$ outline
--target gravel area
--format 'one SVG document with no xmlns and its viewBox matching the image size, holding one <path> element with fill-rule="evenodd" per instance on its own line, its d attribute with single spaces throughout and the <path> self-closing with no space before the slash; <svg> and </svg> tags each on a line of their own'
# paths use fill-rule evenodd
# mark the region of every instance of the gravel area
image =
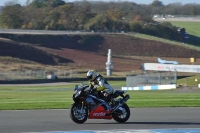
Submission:
<svg viewBox="0 0 200 133">
<path fill-rule="evenodd" d="M 173 91 L 176 92 L 181 92 L 185 93 L 196 92 L 200 93 L 200 89 L 198 87 L 194 87 L 190 86 L 192 87 L 179 87 L 175 90 Z"/>
</svg>

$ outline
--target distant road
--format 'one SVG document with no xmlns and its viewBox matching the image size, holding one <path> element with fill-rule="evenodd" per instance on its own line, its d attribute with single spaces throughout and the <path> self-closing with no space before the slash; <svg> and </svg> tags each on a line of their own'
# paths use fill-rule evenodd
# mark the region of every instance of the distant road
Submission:
<svg viewBox="0 0 200 133">
<path fill-rule="evenodd" d="M 28 30 L 14 29 L 0 29 L 0 33 L 19 34 L 48 34 L 57 35 L 72 34 L 95 34 L 92 32 L 86 32 L 72 31 L 59 31 L 45 30 Z"/>
<path fill-rule="evenodd" d="M 31 133 L 35 132 L 54 131 L 60 131 L 83 130 L 102 130 L 125 129 L 129 129 L 133 130 L 140 129 L 159 129 L 182 128 L 200 128 L 200 108 L 190 107 L 186 108 L 131 108 L 131 116 L 129 120 L 125 123 L 120 124 L 112 120 L 101 120 L 91 119 L 87 120 L 84 124 L 77 124 L 72 121 L 69 116 L 69 109 L 47 110 L 35 110 L 13 111 L 0 111 L 0 133 L 18 133 L 27 132 Z"/>
<path fill-rule="evenodd" d="M 165 18 L 167 19 L 160 18 L 156 18 L 153 20 L 158 21 L 174 21 L 187 22 L 200 22 L 200 18 L 196 19 L 198 18 Z"/>
<path fill-rule="evenodd" d="M 75 34 L 124 34 L 123 30 L 122 32 L 118 31 L 120 32 L 104 32 L 98 31 L 100 32 L 96 32 L 90 31 L 92 32 L 78 31 L 64 31 L 48 30 L 31 30 L 15 29 L 4 29 L 0 28 L 0 33 L 13 34 L 35 34 L 39 35 L 39 34 L 43 35 L 41 34 L 52 35 L 60 35 Z"/>
</svg>

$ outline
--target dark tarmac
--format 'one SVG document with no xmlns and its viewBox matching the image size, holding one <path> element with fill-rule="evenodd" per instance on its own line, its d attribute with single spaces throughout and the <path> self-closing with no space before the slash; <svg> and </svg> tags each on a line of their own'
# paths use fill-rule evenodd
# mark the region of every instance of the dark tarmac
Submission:
<svg viewBox="0 0 200 133">
<path fill-rule="evenodd" d="M 103 120 L 89 119 L 83 124 L 77 124 L 72 121 L 69 116 L 69 109 L 44 110 L 27 110 L 5 111 L 0 111 L 0 133 L 9 133 L 36 132 L 59 131 L 63 131 L 86 130 L 102 130 L 125 129 L 130 129 L 134 130 L 141 129 L 158 129 L 181 128 L 200 128 L 200 107 L 189 107 L 187 108 L 183 107 L 178 108 L 131 108 L 131 116 L 129 120 L 125 123 L 118 123 L 113 120 Z"/>
</svg>

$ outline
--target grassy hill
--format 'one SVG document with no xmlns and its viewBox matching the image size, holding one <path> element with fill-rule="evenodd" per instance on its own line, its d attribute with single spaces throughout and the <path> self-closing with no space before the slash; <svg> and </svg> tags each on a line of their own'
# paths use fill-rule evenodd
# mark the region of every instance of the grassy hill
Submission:
<svg viewBox="0 0 200 133">
<path fill-rule="evenodd" d="M 190 33 L 190 34 L 195 36 L 200 37 L 200 22 L 181 22 L 177 21 L 175 22 L 174 20 L 173 22 L 169 22 L 171 23 L 175 26 L 180 27 L 182 27 L 186 29 L 186 32 Z"/>
<path fill-rule="evenodd" d="M 0 34 L 0 61 L 1 59 L 0 71 L 6 71 L 13 70 L 14 69 L 8 66 L 19 65 L 14 70 L 19 69 L 59 69 L 73 69 L 80 70 L 95 69 L 99 71 L 105 71 L 105 63 L 107 60 L 107 55 L 108 49 L 112 49 L 113 58 L 114 66 L 114 71 L 119 72 L 141 71 L 141 64 L 147 62 L 157 62 L 157 57 L 159 57 L 171 60 L 176 60 L 181 63 L 188 64 L 190 56 L 196 58 L 200 57 L 200 53 L 198 49 L 192 49 L 188 47 L 169 43 L 146 39 L 139 38 L 134 36 L 130 34 L 105 34 L 83 35 L 20 35 L 4 34 Z M 21 59 L 34 62 L 34 66 L 30 66 L 30 63 L 24 62 L 12 63 L 2 59 L 5 57 L 12 57 L 17 59 Z M 29 63 L 29 67 L 25 66 Z M 197 65 L 199 62 L 197 58 Z M 5 70 L 5 65 L 7 66 Z"/>
</svg>

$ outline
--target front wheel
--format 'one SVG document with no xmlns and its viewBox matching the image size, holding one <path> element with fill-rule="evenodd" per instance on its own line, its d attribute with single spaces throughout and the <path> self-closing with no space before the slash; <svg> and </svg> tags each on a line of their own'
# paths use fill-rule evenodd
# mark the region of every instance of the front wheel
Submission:
<svg viewBox="0 0 200 133">
<path fill-rule="evenodd" d="M 70 112 L 70 118 L 76 123 L 81 124 L 85 122 L 87 120 L 88 116 L 88 110 L 86 106 L 82 107 L 81 108 L 81 104 L 77 104 L 75 103 L 71 105 Z"/>
<path fill-rule="evenodd" d="M 113 115 L 112 115 L 114 120 L 120 123 L 126 122 L 129 118 L 130 116 L 130 110 L 127 104 L 126 103 L 124 104 L 120 107 L 114 112 L 113 111 Z"/>
</svg>

